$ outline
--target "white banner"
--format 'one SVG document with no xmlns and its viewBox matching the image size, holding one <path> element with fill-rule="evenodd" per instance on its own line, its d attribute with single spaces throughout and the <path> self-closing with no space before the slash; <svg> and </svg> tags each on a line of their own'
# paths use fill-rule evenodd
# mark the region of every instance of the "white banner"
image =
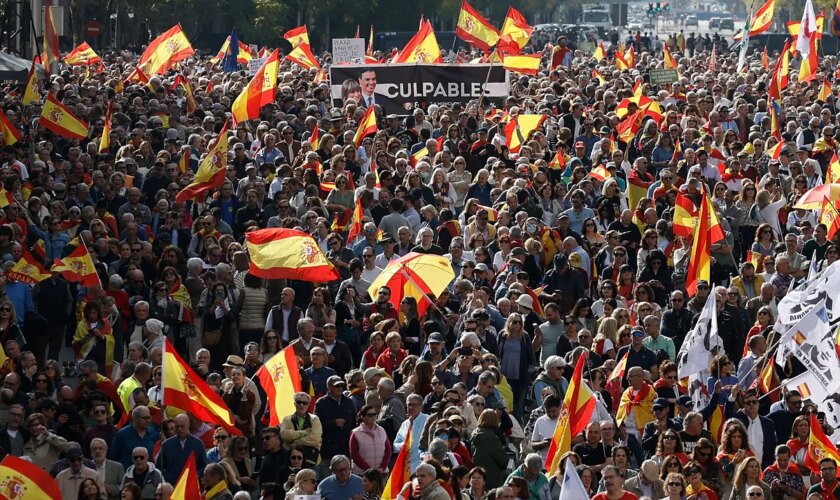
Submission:
<svg viewBox="0 0 840 500">
<path fill-rule="evenodd" d="M 332 59 L 334 64 L 351 63 L 359 64 L 364 62 L 365 52 L 365 40 L 361 38 L 338 38 L 332 40 Z"/>
<path fill-rule="evenodd" d="M 779 321 L 788 328 L 797 323 L 814 307 L 824 300 L 829 322 L 834 322 L 840 318 L 840 298 L 840 287 L 836 287 L 840 280 L 840 262 L 839 260 L 820 273 L 813 279 L 809 279 L 804 290 L 795 290 L 787 294 L 778 304 Z"/>
<path fill-rule="evenodd" d="M 678 378 L 688 377 L 702 371 L 707 370 L 712 357 L 712 350 L 717 347 L 722 348 L 723 343 L 718 334 L 716 298 L 716 293 L 710 293 L 695 326 L 686 337 L 677 356 L 678 364 Z"/>
<path fill-rule="evenodd" d="M 824 337 L 830 332 L 830 328 L 824 302 L 820 301 L 821 302 L 814 307 L 794 326 L 787 331 L 780 339 L 778 349 L 776 356 L 776 363 L 780 366 L 784 366 L 789 354 L 801 348 L 805 345 L 812 345 L 821 342 Z"/>
</svg>

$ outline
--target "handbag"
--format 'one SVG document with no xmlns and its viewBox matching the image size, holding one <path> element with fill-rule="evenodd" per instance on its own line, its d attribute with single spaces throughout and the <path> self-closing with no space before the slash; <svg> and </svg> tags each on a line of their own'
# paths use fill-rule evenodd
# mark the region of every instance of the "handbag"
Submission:
<svg viewBox="0 0 840 500">
<path fill-rule="evenodd" d="M 214 330 L 207 330 L 203 332 L 202 337 L 202 347 L 209 348 L 214 347 L 221 341 L 222 332 L 219 328 Z"/>
</svg>

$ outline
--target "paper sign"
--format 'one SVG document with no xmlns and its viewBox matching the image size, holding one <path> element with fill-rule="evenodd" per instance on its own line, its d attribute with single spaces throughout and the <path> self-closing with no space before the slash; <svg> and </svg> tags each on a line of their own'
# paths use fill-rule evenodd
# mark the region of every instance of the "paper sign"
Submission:
<svg viewBox="0 0 840 500">
<path fill-rule="evenodd" d="M 364 61 L 365 47 L 365 41 L 361 38 L 341 38 L 332 40 L 332 50 L 333 62 L 337 64 L 348 63 L 360 63 Z"/>
<path fill-rule="evenodd" d="M 254 76 L 265 62 L 267 58 L 258 58 L 252 59 L 248 61 L 248 72 L 249 76 Z"/>
</svg>

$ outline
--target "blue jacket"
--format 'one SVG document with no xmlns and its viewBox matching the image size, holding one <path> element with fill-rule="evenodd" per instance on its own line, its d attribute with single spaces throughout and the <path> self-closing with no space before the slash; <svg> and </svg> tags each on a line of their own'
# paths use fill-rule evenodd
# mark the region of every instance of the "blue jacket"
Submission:
<svg viewBox="0 0 840 500">
<path fill-rule="evenodd" d="M 775 459 L 775 448 L 777 444 L 775 426 L 772 420 L 764 416 L 758 415 L 761 426 L 763 435 L 763 439 L 761 467 L 763 469 L 771 465 Z M 738 419 L 747 429 L 749 426 L 749 419 L 743 410 L 734 411 L 734 402 L 729 401 L 727 397 L 725 405 L 725 418 L 728 419 L 733 417 Z"/>
<path fill-rule="evenodd" d="M 34 305 L 30 287 L 22 282 L 7 282 L 4 286 L 4 290 L 7 295 L 7 299 L 12 303 L 19 327 L 23 330 L 24 325 L 25 313 L 34 309 Z"/>
<path fill-rule="evenodd" d="M 190 454 L 195 454 L 198 474 L 201 478 L 207 463 L 205 449 L 202 441 L 192 435 L 188 435 L 182 447 L 179 436 L 175 435 L 165 440 L 161 446 L 159 454 L 155 464 L 157 468 L 161 470 L 165 480 L 171 484 L 175 484 L 180 474 L 186 466 Z"/>
<path fill-rule="evenodd" d="M 61 258 L 64 248 L 70 243 L 70 236 L 63 232 L 52 234 L 48 233 L 37 226 L 30 224 L 29 229 L 45 242 L 46 259 L 51 260 Z"/>
<path fill-rule="evenodd" d="M 158 430 L 151 426 L 148 428 L 144 437 L 139 436 L 133 425 L 128 425 L 116 433 L 110 449 L 108 458 L 122 463 L 126 470 L 133 465 L 132 454 L 134 447 L 145 447 L 148 451 L 149 456 L 152 456 L 154 445 L 157 440 L 159 434 Z"/>
</svg>

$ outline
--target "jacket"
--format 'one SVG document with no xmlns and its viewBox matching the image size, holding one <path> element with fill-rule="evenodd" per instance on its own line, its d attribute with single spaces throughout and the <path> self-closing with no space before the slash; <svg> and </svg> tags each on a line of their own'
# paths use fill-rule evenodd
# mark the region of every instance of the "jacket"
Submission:
<svg viewBox="0 0 840 500">
<path fill-rule="evenodd" d="M 530 369 L 537 364 L 536 358 L 533 350 L 531 337 L 527 332 L 523 331 L 520 340 L 520 351 L 519 376 L 518 381 L 520 385 L 530 383 Z M 503 333 L 499 340 L 499 351 L 498 353 L 500 361 L 504 356 L 504 349 L 507 338 L 507 333 Z"/>
<path fill-rule="evenodd" d="M 755 275 L 754 280 L 751 284 L 748 285 L 743 282 L 742 276 L 736 276 L 732 279 L 731 286 L 738 288 L 740 292 L 741 296 L 749 297 L 746 293 L 747 285 L 752 290 L 752 298 L 760 296 L 761 285 L 762 286 L 764 282 L 764 278 L 759 275 Z"/>
<path fill-rule="evenodd" d="M 352 424 L 355 420 L 356 415 L 355 406 L 349 398 L 343 395 L 337 400 L 328 394 L 318 399 L 315 405 L 315 413 L 320 419 L 323 430 L 322 436 L 321 455 L 323 459 L 330 460 L 333 456 L 338 454 L 349 455 L 349 440 L 352 429 Z M 335 422 L 339 419 L 345 419 L 344 425 L 340 428 Z"/>
<path fill-rule="evenodd" d="M 240 330 L 263 330 L 265 323 L 264 319 L 266 314 L 267 295 L 265 289 L 261 288 L 250 288 L 246 287 L 241 290 L 242 300 L 242 307 L 240 313 Z"/>
<path fill-rule="evenodd" d="M 120 486 L 120 490 L 126 485 L 130 483 L 134 483 L 141 487 L 141 494 L 143 499 L 155 498 L 155 491 L 158 485 L 164 482 L 161 472 L 155 468 L 154 464 L 150 462 L 148 465 L 149 470 L 142 485 L 135 482 L 134 477 L 134 473 L 135 465 L 128 468 Z"/>
<path fill-rule="evenodd" d="M 107 497 L 111 500 L 115 500 L 120 498 L 120 484 L 125 474 L 125 470 L 121 464 L 115 461 L 106 459 L 104 466 L 105 466 L 105 480 L 104 482 L 106 486 L 112 488 Z"/>
<path fill-rule="evenodd" d="M 201 440 L 191 435 L 188 435 L 183 446 L 181 445 L 179 437 L 176 435 L 166 439 L 160 447 L 160 451 L 157 458 L 156 463 L 157 468 L 161 470 L 166 481 L 172 484 L 176 483 L 180 474 L 186 465 L 188 461 L 190 454 L 194 453 L 196 457 L 196 466 L 199 476 L 203 475 L 204 469 L 207 465 L 205 448 Z"/>
<path fill-rule="evenodd" d="M 0 461 L 11 451 L 11 445 L 7 429 L 7 425 L 0 426 Z M 24 443 L 24 450 L 26 449 L 32 436 L 27 428 L 22 427 L 18 429 L 22 436 Z"/>
<path fill-rule="evenodd" d="M 508 456 L 501 438 L 496 434 L 495 430 L 487 428 L 478 428 L 472 435 L 470 442 L 475 465 L 484 468 L 487 474 L 486 487 L 488 490 L 500 486 L 504 479 L 503 473 L 508 464 Z"/>
<path fill-rule="evenodd" d="M 294 415 L 289 415 L 283 418 L 280 425 L 280 433 L 284 448 L 289 449 L 293 446 L 297 448 L 306 447 L 314 451 L 313 455 L 314 463 L 307 463 L 303 465 L 307 467 L 316 465 L 320 461 L 318 452 L 321 448 L 323 431 L 321 421 L 317 415 L 309 413 L 305 418 L 302 426 L 292 419 Z M 305 435 L 301 436 L 301 431 L 306 431 Z M 306 458 L 308 454 L 304 450 L 304 455 Z"/>
<path fill-rule="evenodd" d="M 433 480 L 427 487 L 423 489 L 419 498 L 422 500 L 450 500 L 450 496 L 437 480 Z"/>
<path fill-rule="evenodd" d="M 34 438 L 26 441 L 24 445 L 24 454 L 30 457 L 33 463 L 43 469 L 47 470 L 56 462 L 60 459 L 60 454 L 63 453 L 67 446 L 67 440 L 50 432 L 44 440 L 37 445 Z"/>
<path fill-rule="evenodd" d="M 254 431 L 254 408 L 257 404 L 255 394 L 244 387 L 240 390 L 235 388 L 231 382 L 229 388 L 222 394 L 222 398 L 227 406 L 231 409 L 235 420 L 235 425 L 245 436 L 250 438 Z"/>
<path fill-rule="evenodd" d="M 775 448 L 777 443 L 776 438 L 775 426 L 772 420 L 759 414 L 758 418 L 760 422 L 763 434 L 762 459 L 761 466 L 763 470 L 774 462 Z M 733 417 L 738 419 L 747 429 L 749 426 L 749 419 L 743 410 L 734 411 L 734 402 L 730 402 L 727 397 L 725 404 L 725 418 L 728 419 Z"/>
<path fill-rule="evenodd" d="M 309 353 L 310 348 L 317 346 L 326 349 L 324 342 L 322 340 L 312 337 L 309 349 L 305 347 L 301 338 L 297 338 L 289 344 L 293 348 L 295 355 L 303 361 L 304 368 L 311 366 L 311 361 Z"/>
<path fill-rule="evenodd" d="M 268 319 L 265 326 L 265 330 L 273 329 L 279 332 L 282 340 L 284 330 L 283 321 L 282 306 L 277 305 L 272 307 L 268 315 Z M 288 343 L 298 338 L 297 325 L 298 320 L 303 316 L 303 312 L 300 307 L 293 305 L 290 312 L 287 325 L 288 335 Z"/>
<path fill-rule="evenodd" d="M 373 428 L 369 430 L 363 423 L 352 431 L 350 439 L 350 455 L 353 465 L 353 473 L 363 475 L 366 470 L 371 468 L 375 468 L 381 471 L 387 471 L 389 462 L 391 457 L 391 443 L 384 429 L 380 426 L 375 424 Z"/>
<path fill-rule="evenodd" d="M 624 485 L 624 489 L 634 494 L 640 498 L 644 496 L 643 492 L 640 486 L 641 480 L 641 474 L 640 474 L 625 481 Z M 654 494 L 654 498 L 660 495 L 664 490 L 664 481 L 660 479 L 656 479 L 652 484 L 651 490 Z"/>
</svg>

